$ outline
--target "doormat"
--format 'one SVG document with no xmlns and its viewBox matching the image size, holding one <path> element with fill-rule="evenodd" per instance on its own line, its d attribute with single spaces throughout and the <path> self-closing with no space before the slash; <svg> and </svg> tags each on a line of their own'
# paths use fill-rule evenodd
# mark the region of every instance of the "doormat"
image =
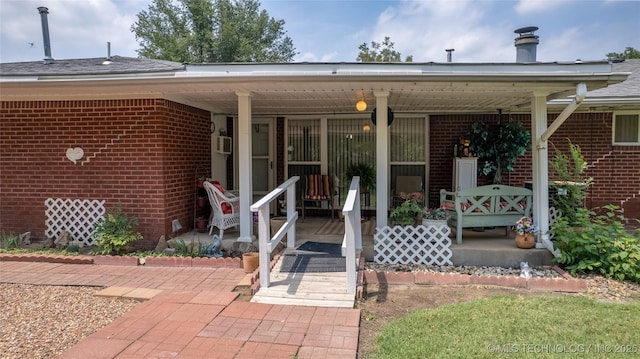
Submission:
<svg viewBox="0 0 640 359">
<path fill-rule="evenodd" d="M 344 234 L 344 221 L 332 220 L 333 221 L 328 221 L 321 227 L 317 230 L 316 234 L 325 235 L 340 235 Z M 371 236 L 375 235 L 376 223 L 375 219 L 371 219 L 366 221 L 361 224 L 361 234 L 364 235 Z"/>
<path fill-rule="evenodd" d="M 341 244 L 316 242 L 312 241 L 307 241 L 297 248 L 295 252 L 286 254 L 283 257 L 280 271 L 293 273 L 316 272 L 342 272 L 346 271 L 346 260 L 341 254 Z"/>
</svg>

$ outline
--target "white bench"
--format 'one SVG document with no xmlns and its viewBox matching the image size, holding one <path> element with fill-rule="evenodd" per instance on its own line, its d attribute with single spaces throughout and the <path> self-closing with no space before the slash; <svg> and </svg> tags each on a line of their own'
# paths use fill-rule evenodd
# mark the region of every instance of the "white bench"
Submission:
<svg viewBox="0 0 640 359">
<path fill-rule="evenodd" d="M 455 192 L 450 192 L 443 189 L 440 192 L 440 205 L 448 210 L 450 217 L 448 221 L 450 227 L 456 227 L 456 239 L 458 245 L 462 243 L 462 229 L 473 227 L 505 226 L 509 227 L 515 225 L 516 221 L 524 216 L 530 216 L 532 205 L 532 191 L 525 188 L 500 185 L 486 185 L 462 190 Z"/>
</svg>

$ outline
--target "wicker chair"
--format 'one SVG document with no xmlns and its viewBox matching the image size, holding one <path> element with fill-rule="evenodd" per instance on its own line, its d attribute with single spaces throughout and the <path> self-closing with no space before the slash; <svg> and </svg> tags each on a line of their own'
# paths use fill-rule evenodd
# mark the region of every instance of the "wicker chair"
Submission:
<svg viewBox="0 0 640 359">
<path fill-rule="evenodd" d="M 219 236 L 221 240 L 223 237 L 224 230 L 229 228 L 238 227 L 240 223 L 240 198 L 232 192 L 224 190 L 217 181 L 209 182 L 204 182 L 204 187 L 207 192 L 210 204 L 212 208 L 212 216 L 210 224 L 210 235 L 212 234 L 214 226 L 219 228 Z"/>
</svg>

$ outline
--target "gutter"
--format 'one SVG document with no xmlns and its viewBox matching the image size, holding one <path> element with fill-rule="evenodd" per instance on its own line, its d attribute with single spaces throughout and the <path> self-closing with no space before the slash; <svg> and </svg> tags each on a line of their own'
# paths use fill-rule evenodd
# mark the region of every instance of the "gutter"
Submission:
<svg viewBox="0 0 640 359">
<path fill-rule="evenodd" d="M 587 87 L 585 83 L 579 83 L 576 87 L 576 94 L 571 103 L 569 104 L 565 108 L 545 131 L 541 136 L 541 138 L 537 146 L 539 148 L 545 148 L 545 143 L 566 120 L 571 114 L 573 114 L 583 101 L 587 93 Z"/>
</svg>

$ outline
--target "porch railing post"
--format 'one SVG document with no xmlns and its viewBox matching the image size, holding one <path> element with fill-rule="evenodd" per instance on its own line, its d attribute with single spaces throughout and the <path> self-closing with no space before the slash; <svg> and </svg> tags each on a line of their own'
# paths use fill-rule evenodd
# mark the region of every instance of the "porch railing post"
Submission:
<svg viewBox="0 0 640 359">
<path fill-rule="evenodd" d="M 250 206 L 250 211 L 258 213 L 258 227 L 259 261 L 260 286 L 266 288 L 270 286 L 270 255 L 275 247 L 278 245 L 286 233 L 288 237 L 287 247 L 295 247 L 295 226 L 298 216 L 295 206 L 295 183 L 299 180 L 299 176 L 293 176 L 275 189 Z M 287 200 L 287 220 L 272 238 L 270 228 L 270 204 L 285 192 Z"/>
<path fill-rule="evenodd" d="M 359 177 L 355 176 L 352 180 L 343 210 L 345 221 L 345 232 L 343 240 L 343 256 L 345 256 L 347 277 L 346 290 L 347 293 L 355 293 L 357 281 L 356 256 L 356 249 L 361 249 L 361 235 L 359 191 Z"/>
<path fill-rule="evenodd" d="M 258 213 L 259 244 L 259 263 L 260 283 L 261 287 L 268 288 L 270 284 L 270 252 L 268 248 L 267 238 L 270 238 L 270 222 L 269 205 L 259 208 Z"/>
<path fill-rule="evenodd" d="M 295 248 L 295 239 L 296 241 L 295 232 L 296 228 L 294 218 L 294 214 L 296 207 L 296 200 L 295 185 L 287 187 L 287 195 L 286 193 L 287 201 L 286 205 L 287 211 L 287 222 L 293 221 L 287 233 L 287 248 Z"/>
</svg>

